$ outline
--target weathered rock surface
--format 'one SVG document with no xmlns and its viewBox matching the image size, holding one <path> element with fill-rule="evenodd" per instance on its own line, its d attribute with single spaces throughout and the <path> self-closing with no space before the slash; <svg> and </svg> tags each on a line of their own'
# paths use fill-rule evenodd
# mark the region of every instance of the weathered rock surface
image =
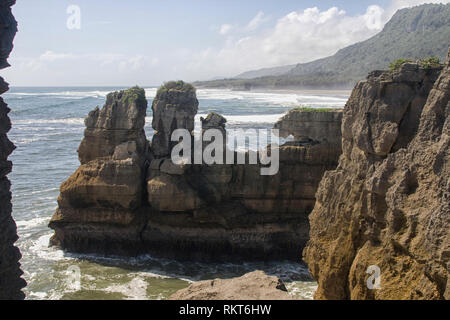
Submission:
<svg viewBox="0 0 450 320">
<path fill-rule="evenodd" d="M 308 239 L 309 228 L 307 218 L 314 205 L 317 186 L 324 172 L 335 167 L 340 153 L 336 147 L 332 148 L 327 143 L 306 141 L 295 141 L 285 146 L 280 147 L 280 170 L 275 176 L 262 176 L 260 165 L 175 165 L 168 159 L 162 161 L 154 160 L 150 167 L 147 182 L 148 201 L 152 209 L 146 228 L 140 233 L 147 249 L 166 255 L 171 252 L 177 252 L 176 257 L 186 259 L 201 259 L 206 257 L 218 260 L 239 259 L 243 257 L 250 259 L 298 259 L 298 255 Z M 226 119 L 218 114 L 213 113 L 202 119 L 202 132 L 209 129 L 216 129 L 225 134 Z M 316 125 L 324 124 L 329 115 L 323 111 L 323 118 L 319 117 Z M 340 123 L 340 117 L 336 116 L 335 121 Z"/>
<path fill-rule="evenodd" d="M 292 300 L 293 298 L 289 295 L 285 286 L 279 278 L 274 276 L 269 276 L 261 271 L 256 271 L 238 278 L 230 279 L 218 279 L 207 281 L 196 282 L 187 288 L 179 291 L 169 297 L 169 300 L 257 300 Z"/>
<path fill-rule="evenodd" d="M 288 113 L 275 124 L 274 128 L 280 130 L 280 136 L 285 138 L 290 135 L 293 135 L 296 141 L 307 141 L 308 139 L 319 142 L 324 142 L 341 146 L 341 138 L 342 110 L 331 109 L 326 111 L 321 109 L 317 111 L 307 110 L 302 110 L 301 108 L 289 111 Z"/>
<path fill-rule="evenodd" d="M 235 260 L 242 259 L 297 259 L 308 238 L 309 227 L 307 218 L 314 205 L 316 190 L 324 172 L 336 167 L 341 150 L 321 140 L 294 141 L 280 148 L 280 170 L 275 176 L 261 176 L 261 165 L 174 164 L 169 156 L 172 145 L 170 141 L 173 130 L 183 128 L 192 133 L 198 103 L 194 89 L 188 83 L 167 83 L 159 90 L 153 105 L 153 125 L 157 133 L 148 152 L 143 152 L 142 133 L 145 106 L 140 104 L 141 98 L 126 100 L 127 93 L 116 93 L 109 96 L 104 109 L 91 112 L 86 122 L 87 128 L 79 153 L 82 165 L 72 177 L 61 186 L 61 194 L 58 201 L 59 207 L 50 225 L 56 231 L 52 243 L 72 251 L 123 254 L 149 253 L 181 259 Z M 208 129 L 216 129 L 225 134 L 225 118 L 217 114 L 211 114 L 202 121 L 202 132 Z M 326 111 L 317 117 L 316 126 L 330 125 Z M 335 116 L 334 121 L 340 124 L 340 116 Z"/>
<path fill-rule="evenodd" d="M 156 130 L 152 142 L 152 151 L 156 157 L 165 157 L 170 156 L 171 151 L 174 144 L 171 141 L 172 132 L 177 129 L 186 129 L 192 133 L 195 123 L 195 115 L 197 114 L 199 102 L 196 97 L 195 89 L 193 86 L 182 81 L 176 82 L 169 82 L 163 85 L 158 91 L 152 105 L 153 115 L 152 127 Z"/>
<path fill-rule="evenodd" d="M 13 299 L 24 299 L 25 295 L 21 290 L 26 286 L 26 282 L 21 278 L 22 273 L 19 261 L 21 257 L 19 249 L 13 245 L 18 240 L 16 225 L 11 215 L 12 209 L 10 188 L 11 184 L 7 177 L 12 169 L 12 163 L 8 160 L 8 156 L 12 153 L 15 148 L 12 142 L 8 139 L 7 134 L 11 127 L 11 123 L 8 114 L 10 110 L 5 102 L 0 97 L 0 300 Z M 0 0 L 0 70 L 9 66 L 7 59 L 13 47 L 13 40 L 17 30 L 17 24 L 11 12 L 11 6 L 15 4 L 15 1 L 9 0 Z M 8 84 L 0 76 L 0 95 L 9 90 Z"/>
<path fill-rule="evenodd" d="M 144 129 L 147 106 L 147 101 L 145 97 L 145 91 L 136 87 L 128 90 L 112 93 L 107 96 L 106 103 L 101 110 L 97 107 L 94 111 L 90 112 L 85 121 L 86 127 L 83 140 L 78 151 L 81 165 L 97 159 L 114 157 L 130 158 L 126 153 L 135 153 L 145 158 L 148 148 L 148 143 L 145 134 Z"/>
<path fill-rule="evenodd" d="M 310 216 L 311 227 L 310 240 L 303 256 L 314 278 L 319 282 L 316 299 L 449 299 L 450 205 L 450 101 L 450 69 L 449 60 L 443 69 L 423 69 L 417 64 L 406 64 L 397 72 L 372 72 L 367 79 L 357 84 L 345 108 L 342 127 L 343 137 L 343 152 L 337 169 L 326 173 L 317 192 L 317 202 Z M 370 290 L 367 285 L 369 266 L 379 266 L 381 273 L 380 290 Z"/>
<path fill-rule="evenodd" d="M 101 242 L 105 237 L 114 243 L 122 238 L 132 237 L 133 241 L 137 241 L 139 225 L 135 225 L 137 210 L 141 207 L 144 196 L 144 188 L 146 168 L 150 156 L 144 130 L 147 103 L 144 90 L 136 87 L 128 90 L 112 93 L 107 96 L 106 103 L 102 110 L 98 108 L 91 112 L 85 122 L 87 127 L 84 138 L 78 151 L 81 164 L 79 168 L 61 187 L 61 192 L 58 201 L 58 208 L 50 223 L 50 227 L 55 229 L 55 236 L 51 239 L 52 244 L 76 250 L 84 248 L 89 241 L 93 243 L 90 250 L 96 251 L 96 241 Z M 114 245 L 106 242 L 105 246 L 115 252 Z"/>
</svg>

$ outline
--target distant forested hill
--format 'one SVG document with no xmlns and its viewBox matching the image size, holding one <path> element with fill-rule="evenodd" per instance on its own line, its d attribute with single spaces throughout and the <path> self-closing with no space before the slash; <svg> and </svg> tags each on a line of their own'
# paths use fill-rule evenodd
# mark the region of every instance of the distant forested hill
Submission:
<svg viewBox="0 0 450 320">
<path fill-rule="evenodd" d="M 262 87 L 273 88 L 285 88 L 338 87 L 346 88 L 351 87 L 358 81 L 365 78 L 370 71 L 378 69 L 387 69 L 390 63 L 400 58 L 407 58 L 415 60 L 426 57 L 435 56 L 444 61 L 450 42 L 450 4 L 445 5 L 439 4 L 426 4 L 416 7 L 399 10 L 385 26 L 381 32 L 367 40 L 347 47 L 338 51 L 335 55 L 308 63 L 246 72 L 235 78 L 195 83 L 199 86 L 210 87 L 227 87 L 239 89 L 246 89 Z"/>
</svg>

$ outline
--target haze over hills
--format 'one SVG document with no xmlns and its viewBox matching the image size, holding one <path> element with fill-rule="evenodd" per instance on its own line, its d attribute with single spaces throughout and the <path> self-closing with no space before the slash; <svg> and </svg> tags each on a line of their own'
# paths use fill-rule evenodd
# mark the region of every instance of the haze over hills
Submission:
<svg viewBox="0 0 450 320">
<path fill-rule="evenodd" d="M 358 81 L 365 78 L 370 71 L 380 69 L 387 69 L 390 63 L 400 58 L 407 58 L 415 60 L 435 55 L 443 61 L 450 43 L 450 4 L 426 4 L 420 6 L 399 10 L 385 26 L 382 31 L 368 40 L 351 45 L 338 51 L 335 55 L 307 63 L 256 70 L 243 73 L 232 79 L 226 79 L 211 81 L 197 82 L 196 85 L 204 87 L 228 87 L 238 89 L 265 88 L 313 88 L 321 87 L 350 88 Z"/>
</svg>

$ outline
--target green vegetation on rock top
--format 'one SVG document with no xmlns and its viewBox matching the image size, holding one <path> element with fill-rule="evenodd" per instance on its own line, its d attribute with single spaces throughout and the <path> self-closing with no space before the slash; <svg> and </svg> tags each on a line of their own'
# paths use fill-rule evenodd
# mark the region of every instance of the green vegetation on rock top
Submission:
<svg viewBox="0 0 450 320">
<path fill-rule="evenodd" d="M 120 100 L 125 103 L 130 104 L 134 102 L 146 102 L 145 90 L 144 89 L 137 86 L 136 86 L 129 89 L 113 92 L 112 92 L 107 95 L 106 102 L 108 104 L 112 103 L 115 100 Z"/>
<path fill-rule="evenodd" d="M 344 109 L 334 108 L 321 108 L 303 107 L 300 107 L 293 109 L 290 111 L 299 112 L 332 112 L 341 111 Z"/>
<path fill-rule="evenodd" d="M 145 91 L 144 89 L 137 86 L 136 86 L 129 89 L 123 91 L 122 95 L 122 99 L 129 103 L 135 101 L 141 100 L 141 101 L 146 99 L 145 95 Z"/>
<path fill-rule="evenodd" d="M 177 81 L 170 81 L 165 83 L 158 89 L 157 94 L 158 95 L 159 95 L 165 92 L 170 91 L 190 92 L 194 92 L 194 94 L 196 90 L 194 86 L 181 80 Z"/>
<path fill-rule="evenodd" d="M 429 58 L 424 58 L 419 60 L 418 62 L 423 69 L 437 68 L 442 67 L 442 64 L 440 63 L 440 59 L 436 57 L 427 57 Z M 400 70 L 401 66 L 406 63 L 410 63 L 415 62 L 411 59 L 403 59 L 401 58 L 390 64 L 389 69 L 389 70 L 393 71 L 397 71 Z"/>
<path fill-rule="evenodd" d="M 400 58 L 402 59 L 398 59 L 390 64 L 389 69 L 389 70 L 394 71 L 396 71 L 400 69 L 402 65 L 406 63 L 410 63 L 414 61 L 410 59 L 404 59 Z"/>
<path fill-rule="evenodd" d="M 420 61 L 422 68 L 426 69 L 442 67 L 443 65 L 442 63 L 441 65 L 440 59 L 436 57 L 429 57 L 421 60 Z"/>
</svg>

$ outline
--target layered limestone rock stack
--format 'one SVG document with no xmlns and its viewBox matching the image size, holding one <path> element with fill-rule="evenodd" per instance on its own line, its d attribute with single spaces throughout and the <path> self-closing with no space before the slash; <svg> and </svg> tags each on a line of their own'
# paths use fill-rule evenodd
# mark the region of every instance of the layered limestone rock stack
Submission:
<svg viewBox="0 0 450 320">
<path fill-rule="evenodd" d="M 334 159 L 336 154 L 341 154 L 342 150 L 341 140 L 342 140 L 341 130 L 343 111 L 338 109 L 322 109 L 314 110 L 301 108 L 289 111 L 286 115 L 275 124 L 274 128 L 279 130 L 281 137 L 286 138 L 292 135 L 296 144 L 312 145 L 320 143 L 324 150 L 328 150 L 330 154 L 330 159 Z"/>
<path fill-rule="evenodd" d="M 269 276 L 262 271 L 256 271 L 238 278 L 228 279 L 218 279 L 207 281 L 196 282 L 187 288 L 179 291 L 169 297 L 169 300 L 246 300 L 292 300 L 292 298 L 288 293 L 284 283 L 277 277 L 273 276 Z"/>
<path fill-rule="evenodd" d="M 279 130 L 280 135 L 283 139 L 293 135 L 293 141 L 286 143 L 284 149 L 294 146 L 294 147 L 303 146 L 305 151 L 308 151 L 304 161 L 323 163 L 327 163 L 331 167 L 337 165 L 337 161 L 342 152 L 342 136 L 341 132 L 342 118 L 343 113 L 341 109 L 322 109 L 314 110 L 301 108 L 290 111 L 275 124 L 274 128 Z M 294 154 L 290 161 L 296 162 L 297 155 Z"/>
<path fill-rule="evenodd" d="M 337 169 L 326 173 L 319 187 L 315 208 L 310 216 L 311 228 L 311 238 L 304 252 L 304 257 L 312 274 L 319 283 L 316 299 L 450 299 L 450 289 L 448 281 L 450 242 L 450 153 L 450 74 L 449 58 L 444 68 L 424 68 L 418 63 L 404 64 L 398 72 L 372 72 L 367 79 L 357 84 L 345 109 L 342 127 L 343 137 L 343 153 Z"/>
<path fill-rule="evenodd" d="M 327 142 L 341 133 L 326 129 L 333 120 L 338 127 L 341 120 L 339 113 L 331 117 L 324 111 L 317 117 L 316 126 L 324 126 L 322 131 L 333 136 L 299 141 L 280 147 L 280 171 L 274 176 L 262 176 L 260 164 L 197 164 L 193 162 L 173 163 L 170 154 L 174 145 L 171 139 L 174 129 L 187 129 L 187 138 L 194 142 L 193 132 L 198 103 L 194 88 L 190 85 L 180 81 L 167 83 L 160 89 L 153 103 L 153 127 L 157 131 L 148 152 L 146 152 L 142 129 L 145 117 L 143 97 L 129 100 L 125 92 L 109 95 L 104 109 L 93 111 L 86 120 L 87 130 L 79 151 L 82 165 L 72 177 L 62 185 L 58 209 L 50 225 L 56 232 L 52 242 L 72 251 L 123 254 L 149 253 L 181 259 L 235 260 L 250 259 L 297 259 L 308 239 L 309 226 L 307 217 L 314 205 L 316 190 L 324 172 L 336 167 L 340 153 Z M 214 113 L 202 120 L 202 132 L 215 128 L 225 135 L 226 118 Z M 208 143 L 199 143 L 205 147 Z"/>
<path fill-rule="evenodd" d="M 12 163 L 8 160 L 8 156 L 12 153 L 15 148 L 12 142 L 8 139 L 7 134 L 11 127 L 11 123 L 8 114 L 10 109 L 0 96 L 0 300 L 11 299 L 24 299 L 25 295 L 21 290 L 26 286 L 26 282 L 21 278 L 22 273 L 19 261 L 21 257 L 19 250 L 14 244 L 18 238 L 16 225 L 11 215 L 12 209 L 10 188 L 11 184 L 7 177 L 12 169 Z M 11 6 L 15 4 L 15 1 L 9 0 L 0 0 L 0 70 L 9 66 L 7 59 L 13 47 L 13 40 L 17 31 L 17 24 L 11 12 Z M 0 94 L 5 93 L 10 88 L 1 76 L 0 79 Z"/>
<path fill-rule="evenodd" d="M 51 243 L 75 251 L 129 252 L 129 250 L 137 252 L 138 248 L 133 249 L 133 244 L 138 243 L 140 226 L 138 210 L 142 205 L 144 194 L 145 173 L 148 165 L 149 149 L 144 130 L 147 102 L 144 89 L 136 87 L 128 90 L 112 93 L 107 96 L 106 103 L 101 110 L 97 107 L 85 120 L 86 127 L 85 136 L 78 151 L 81 166 L 61 187 L 61 192 L 58 201 L 58 208 L 50 223 L 50 227 L 56 231 Z"/>
<path fill-rule="evenodd" d="M 166 157 L 170 157 L 171 151 L 174 143 L 171 140 L 172 132 L 177 129 L 186 129 L 190 132 L 194 131 L 195 117 L 197 113 L 199 103 L 196 97 L 195 87 L 182 81 L 176 82 L 169 82 L 163 85 L 158 91 L 152 105 L 153 115 L 152 127 L 155 131 L 152 142 L 152 150 L 156 158 Z"/>
<path fill-rule="evenodd" d="M 325 171 L 336 167 L 340 153 L 339 146 L 330 148 L 331 141 L 341 134 L 339 130 L 332 131 L 327 129 L 334 120 L 336 128 L 340 127 L 342 112 L 332 111 L 332 116 L 327 112 L 321 112 L 313 126 L 323 126 L 322 132 L 330 137 L 313 136 L 318 140 L 310 139 L 299 141 L 280 147 L 280 170 L 275 176 L 261 176 L 261 165 L 248 164 L 249 155 L 246 154 L 247 164 L 210 165 L 204 164 L 176 165 L 167 157 L 153 160 L 149 169 L 147 185 L 148 201 L 152 211 L 149 217 L 147 226 L 141 234 L 146 247 L 166 255 L 171 252 L 177 252 L 176 257 L 190 259 L 201 259 L 205 257 L 221 260 L 240 259 L 244 256 L 249 259 L 273 259 L 282 258 L 297 259 L 308 238 L 309 227 L 307 217 L 314 205 L 315 200 L 314 196 L 322 176 Z M 225 136 L 226 118 L 212 112 L 205 119 L 201 119 L 203 133 L 210 129 L 216 129 Z M 160 115 L 155 115 L 152 124 L 163 122 Z M 310 113 L 304 113 L 304 117 L 311 118 Z M 302 119 L 302 111 L 296 111 L 301 113 L 297 118 Z M 208 142 L 203 142 L 203 147 L 207 146 Z M 155 139 L 151 147 L 155 148 Z M 170 136 L 171 130 L 165 136 Z M 158 101 L 160 107 L 165 108 Z"/>
</svg>

